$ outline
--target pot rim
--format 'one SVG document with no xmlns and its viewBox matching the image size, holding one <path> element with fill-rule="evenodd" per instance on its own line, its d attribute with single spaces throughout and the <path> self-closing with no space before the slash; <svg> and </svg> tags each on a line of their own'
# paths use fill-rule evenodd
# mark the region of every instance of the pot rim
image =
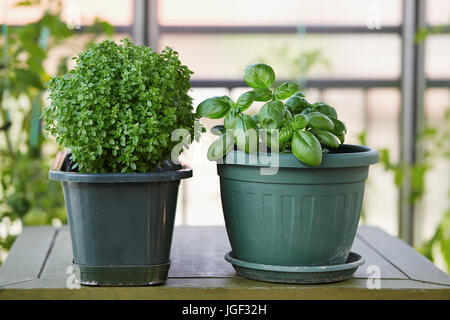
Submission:
<svg viewBox="0 0 450 320">
<path fill-rule="evenodd" d="M 182 169 L 174 171 L 155 172 L 143 173 L 111 173 L 91 174 L 60 171 L 50 170 L 49 175 L 50 180 L 66 182 L 102 183 L 120 183 L 151 182 L 174 181 L 192 177 L 192 169 L 186 165 L 183 165 Z"/>
<path fill-rule="evenodd" d="M 57 154 L 49 173 L 49 179 L 55 181 L 89 183 L 125 183 L 148 182 L 174 181 L 192 177 L 192 170 L 189 166 L 182 163 L 177 164 L 170 161 L 164 161 L 162 166 L 157 167 L 153 172 L 143 173 L 81 173 L 70 171 L 66 171 L 70 166 L 70 152 L 62 151 Z"/>
<path fill-rule="evenodd" d="M 378 151 L 372 147 L 359 145 L 343 144 L 338 149 L 338 153 L 323 154 L 322 163 L 318 166 L 310 166 L 300 161 L 292 154 L 277 154 L 279 158 L 278 163 L 278 167 L 291 168 L 306 168 L 310 169 L 333 168 L 353 167 L 366 166 L 377 163 L 379 159 Z M 229 165 L 238 165 L 245 166 L 266 167 L 273 166 L 272 160 L 273 156 L 269 154 L 262 154 L 258 153 L 248 154 L 240 150 L 232 150 L 226 156 L 221 159 L 222 163 L 218 161 L 218 165 L 224 164 Z"/>
</svg>

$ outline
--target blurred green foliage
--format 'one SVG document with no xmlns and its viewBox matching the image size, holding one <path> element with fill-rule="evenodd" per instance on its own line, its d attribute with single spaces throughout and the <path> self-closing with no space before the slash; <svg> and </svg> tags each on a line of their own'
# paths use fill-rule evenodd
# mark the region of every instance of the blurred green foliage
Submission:
<svg viewBox="0 0 450 320">
<path fill-rule="evenodd" d="M 292 49 L 287 43 L 278 47 L 273 47 L 262 56 L 253 60 L 273 66 L 279 71 L 279 73 L 291 80 L 299 81 L 301 85 L 304 85 L 309 71 L 314 67 L 322 66 L 330 70 L 331 65 L 320 49 L 296 50 Z"/>
<path fill-rule="evenodd" d="M 26 225 L 51 224 L 56 218 L 62 223 L 66 222 L 63 195 L 59 184 L 48 180 L 48 171 L 57 148 L 42 135 L 40 114 L 44 103 L 43 99 L 50 76 L 44 68 L 44 63 L 51 50 L 76 34 L 75 30 L 69 28 L 61 18 L 62 6 L 61 1 L 57 0 L 44 1 L 34 0 L 17 2 L 15 6 L 34 6 L 36 10 L 42 10 L 43 14 L 37 21 L 23 26 L 10 27 L 3 25 L 0 40 L 0 223 L 7 217 L 11 222 L 19 220 Z M 94 25 L 82 31 L 89 34 L 89 41 L 94 41 L 101 33 L 111 37 L 115 29 L 106 22 L 96 19 Z M 14 236 L 8 233 L 5 239 L 0 237 L 0 250 L 8 250 L 14 241 Z M 67 64 L 69 57 L 62 57 L 58 65 L 57 75 L 67 72 Z M 51 152 L 41 152 L 45 146 L 50 146 Z"/>
<path fill-rule="evenodd" d="M 394 182 L 397 188 L 401 188 L 405 181 L 406 176 L 411 176 L 411 190 L 409 196 L 410 203 L 414 204 L 420 201 L 427 191 L 426 179 L 426 175 L 434 166 L 437 159 L 450 159 L 450 106 L 445 112 L 444 122 L 442 126 L 442 130 L 434 126 L 427 126 L 420 135 L 415 140 L 424 147 L 422 155 L 412 166 L 399 161 L 392 161 L 389 149 L 385 148 L 379 150 L 380 158 L 380 163 L 386 171 L 392 172 L 394 177 Z M 440 251 L 446 263 L 447 271 L 450 271 L 450 208 L 448 208 L 442 217 L 432 237 L 416 249 L 432 261 L 436 261 L 436 249 Z M 426 40 L 429 35 L 435 34 L 448 33 L 444 26 L 434 26 L 420 29 L 415 36 L 415 43 L 420 43 Z M 367 132 L 362 132 L 358 137 L 359 142 L 365 146 L 366 143 Z M 450 190 L 448 190 L 448 199 L 450 199 Z"/>
<path fill-rule="evenodd" d="M 407 166 L 401 163 L 391 163 L 388 150 L 381 150 L 381 161 L 386 169 L 393 172 L 396 185 L 401 186 L 404 180 L 405 172 L 410 171 L 412 179 L 412 188 L 409 201 L 414 204 L 421 199 L 426 191 L 426 187 L 425 178 L 428 171 L 433 168 L 436 159 L 442 158 L 450 160 L 450 106 L 445 113 L 445 122 L 442 131 L 435 127 L 427 127 L 422 134 L 418 138 L 418 142 L 425 146 L 425 150 L 422 157 L 419 162 L 412 166 Z M 444 214 L 432 237 L 417 249 L 420 252 L 432 261 L 436 261 L 435 248 L 440 251 L 446 263 L 447 271 L 450 271 L 450 208 L 448 208 Z M 425 41 L 428 36 L 438 34 L 449 33 L 450 29 L 443 25 L 428 26 L 419 30 L 415 36 L 415 43 L 421 43 Z M 450 199 L 450 190 L 448 190 L 448 199 Z"/>
<path fill-rule="evenodd" d="M 415 43 L 420 43 L 424 41 L 429 35 L 433 35 L 445 33 L 450 33 L 450 29 L 447 27 L 443 25 L 438 25 L 434 26 L 429 26 L 419 29 L 415 36 L 415 40 L 414 38 Z"/>
<path fill-rule="evenodd" d="M 395 185 L 400 189 L 405 182 L 405 176 L 411 176 L 411 191 L 409 195 L 409 199 L 410 203 L 414 204 L 421 200 L 427 191 L 426 179 L 426 175 L 435 165 L 437 159 L 450 159 L 450 107 L 445 111 L 445 119 L 441 131 L 438 127 L 430 126 L 426 127 L 422 133 L 417 139 L 417 143 L 420 143 L 423 147 L 422 156 L 412 166 L 405 163 L 392 161 L 389 150 L 385 148 L 379 150 L 380 156 L 380 162 L 383 166 L 385 170 L 393 173 Z M 450 207 L 444 215 L 435 232 L 431 239 L 417 249 L 432 261 L 436 260 L 435 259 L 433 248 L 438 247 L 442 253 L 446 262 L 448 271 L 450 269 Z M 450 189 L 448 195 L 450 198 Z"/>
<path fill-rule="evenodd" d="M 448 272 L 450 269 L 450 207 L 444 215 L 435 232 L 431 239 L 424 243 L 418 250 L 429 259 L 433 261 L 435 260 L 435 253 L 434 248 L 436 247 L 442 254 L 444 258 L 447 268 Z"/>
</svg>

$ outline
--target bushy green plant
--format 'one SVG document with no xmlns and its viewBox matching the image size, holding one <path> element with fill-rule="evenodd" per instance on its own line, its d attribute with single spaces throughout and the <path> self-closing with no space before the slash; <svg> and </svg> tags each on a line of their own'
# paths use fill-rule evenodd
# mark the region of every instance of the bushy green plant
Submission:
<svg viewBox="0 0 450 320">
<path fill-rule="evenodd" d="M 199 104 L 196 115 L 213 119 L 224 118 L 224 125 L 220 125 L 213 128 L 212 132 L 221 136 L 210 146 L 207 157 L 211 160 L 217 160 L 233 149 L 234 143 L 240 149 L 248 153 L 257 152 L 259 145 L 259 138 L 271 148 L 271 152 L 292 153 L 301 161 L 312 166 L 320 165 L 322 160 L 322 153 L 330 152 L 344 142 L 344 137 L 346 130 L 344 123 L 337 119 L 337 112 L 333 107 L 321 102 L 312 104 L 308 102 L 296 83 L 289 81 L 279 85 L 276 89 L 271 88 L 275 81 L 275 72 L 271 67 L 261 63 L 249 65 L 245 71 L 244 80 L 253 90 L 243 93 L 236 102 L 226 96 L 208 98 Z M 242 113 L 256 101 L 266 102 L 255 117 Z"/>
<path fill-rule="evenodd" d="M 178 142 L 170 140 L 174 129 L 184 128 L 193 134 L 195 115 L 192 111 L 192 101 L 189 95 L 191 71 L 179 61 L 177 52 L 168 47 L 159 54 L 148 47 L 134 45 L 129 39 L 123 39 L 119 45 L 109 40 L 94 44 L 76 58 L 76 67 L 64 76 L 52 78 L 49 85 L 51 104 L 46 108 L 43 114 L 47 130 L 56 137 L 58 143 L 70 149 L 72 153 L 72 160 L 80 172 L 91 173 L 124 172 L 149 172 L 171 156 L 171 150 Z"/>
</svg>

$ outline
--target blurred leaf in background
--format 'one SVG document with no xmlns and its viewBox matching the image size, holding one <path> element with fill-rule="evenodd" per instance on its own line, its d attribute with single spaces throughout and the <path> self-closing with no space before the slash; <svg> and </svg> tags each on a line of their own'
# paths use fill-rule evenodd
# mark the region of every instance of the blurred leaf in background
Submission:
<svg viewBox="0 0 450 320">
<path fill-rule="evenodd" d="M 47 81 L 51 78 L 43 63 L 48 59 L 51 50 L 73 37 L 77 36 L 76 31 L 68 27 L 61 17 L 63 7 L 61 1 L 57 0 L 42 1 L 38 0 L 15 2 L 14 6 L 31 6 L 43 12 L 41 17 L 35 22 L 26 25 L 10 27 L 3 25 L 0 40 L 0 227 L 4 228 L 0 235 L 0 252 L 9 249 L 16 237 L 9 232 L 8 225 L 18 220 L 25 225 L 58 224 L 66 222 L 63 194 L 59 183 L 48 181 L 48 171 L 54 156 L 58 150 L 56 144 L 44 137 L 41 131 L 41 115 Z M 111 36 L 115 33 L 112 25 L 100 19 L 95 19 L 94 25 L 84 28 L 81 33 L 90 35 L 87 42 L 94 41 L 101 35 Z M 60 75 L 67 72 L 70 56 L 60 57 L 55 73 Z"/>
<path fill-rule="evenodd" d="M 397 188 L 402 188 L 406 174 L 410 174 L 412 182 L 409 198 L 410 203 L 414 204 L 420 201 L 426 193 L 426 175 L 435 165 L 438 159 L 445 159 L 450 160 L 450 106 L 445 112 L 444 122 L 441 131 L 438 127 L 430 126 L 426 127 L 420 135 L 416 139 L 417 143 L 421 143 L 424 147 L 423 154 L 421 158 L 412 166 L 401 162 L 392 162 L 388 148 L 379 149 L 380 159 L 380 163 L 386 171 L 391 171 L 394 175 L 394 181 Z M 448 208 L 438 225 L 432 237 L 416 249 L 432 261 L 436 261 L 439 251 L 445 262 L 447 271 L 450 271 L 450 208 Z M 440 25 L 420 29 L 415 36 L 415 43 L 420 43 L 426 40 L 429 35 L 436 34 L 440 34 L 447 31 L 444 26 Z M 450 199 L 450 190 L 448 190 L 448 199 Z"/>
<path fill-rule="evenodd" d="M 298 80 L 305 79 L 312 68 L 318 66 L 323 66 L 328 69 L 331 68 L 330 64 L 320 49 L 299 50 L 292 49 L 290 45 L 286 44 L 273 48 L 262 56 L 255 59 L 252 61 L 257 61 L 274 66 L 282 74 L 286 76 L 288 80 Z"/>
<path fill-rule="evenodd" d="M 421 253 L 434 262 L 436 255 L 436 251 L 440 251 L 445 261 L 448 270 L 450 270 L 450 209 L 448 209 L 444 215 L 435 232 L 431 239 L 424 244 L 419 250 Z"/>
<path fill-rule="evenodd" d="M 436 127 L 430 126 L 426 127 L 420 136 L 415 139 L 422 144 L 424 148 L 422 157 L 413 165 L 408 165 L 401 162 L 392 162 L 388 149 L 380 149 L 380 162 L 384 169 L 393 173 L 395 185 L 399 188 L 403 186 L 406 175 L 409 172 L 412 179 L 411 191 L 409 197 L 409 201 L 414 204 L 421 200 L 427 191 L 425 179 L 427 174 L 435 165 L 438 159 L 450 159 L 450 107 L 446 110 L 444 124 L 440 130 Z M 434 262 L 436 258 L 436 252 L 433 248 L 439 247 L 441 252 L 447 265 L 447 270 L 450 270 L 450 208 L 449 208 L 438 225 L 436 231 L 429 241 L 417 249 Z M 450 189 L 449 191 L 449 199 L 450 197 Z"/>
</svg>

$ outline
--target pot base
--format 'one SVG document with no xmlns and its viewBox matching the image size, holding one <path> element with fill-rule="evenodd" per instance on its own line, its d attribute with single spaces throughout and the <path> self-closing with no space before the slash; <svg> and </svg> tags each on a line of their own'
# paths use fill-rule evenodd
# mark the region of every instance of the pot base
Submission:
<svg viewBox="0 0 450 320">
<path fill-rule="evenodd" d="M 358 253 L 351 252 L 345 264 L 322 266 L 307 267 L 303 266 L 281 266 L 261 264 L 239 260 L 233 257 L 232 250 L 225 255 L 225 260 L 232 264 L 237 273 L 242 276 L 249 279 L 268 282 L 298 284 L 315 284 L 336 282 L 346 280 L 352 277 L 358 267 L 366 262 Z"/>
<path fill-rule="evenodd" d="M 155 285 L 164 283 L 167 281 L 168 273 L 170 266 L 170 261 L 169 263 L 157 265 L 135 266 L 90 266 L 73 264 L 76 278 L 82 285 L 95 286 L 138 286 Z"/>
</svg>

